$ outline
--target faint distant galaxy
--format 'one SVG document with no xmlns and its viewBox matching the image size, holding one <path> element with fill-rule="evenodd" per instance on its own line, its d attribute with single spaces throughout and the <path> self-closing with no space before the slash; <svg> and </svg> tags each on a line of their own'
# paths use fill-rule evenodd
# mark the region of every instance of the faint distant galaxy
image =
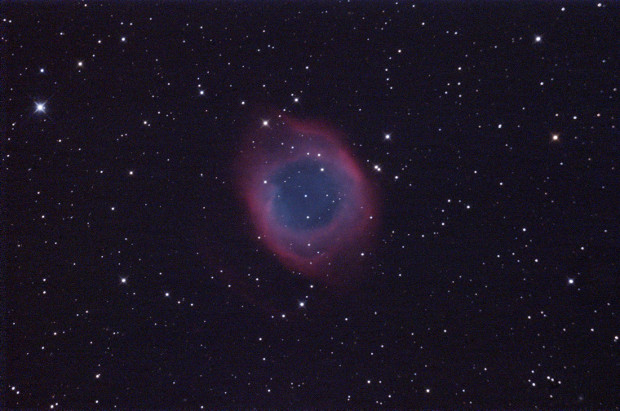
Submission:
<svg viewBox="0 0 620 411">
<path fill-rule="evenodd" d="M 236 162 L 237 187 L 250 216 L 258 241 L 275 254 L 285 267 L 328 284 L 345 284 L 354 278 L 363 264 L 379 221 L 376 189 L 345 143 L 344 136 L 322 123 L 297 119 L 279 114 L 276 119 L 262 121 L 247 133 L 245 145 Z"/>
</svg>

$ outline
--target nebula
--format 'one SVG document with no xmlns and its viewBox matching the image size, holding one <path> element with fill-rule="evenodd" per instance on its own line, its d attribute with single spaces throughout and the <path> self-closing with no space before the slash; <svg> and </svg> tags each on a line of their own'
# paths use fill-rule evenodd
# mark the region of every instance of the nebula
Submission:
<svg viewBox="0 0 620 411">
<path fill-rule="evenodd" d="M 274 253 L 285 267 L 326 283 L 340 284 L 351 280 L 363 265 L 378 222 L 378 207 L 376 189 L 345 144 L 343 135 L 319 122 L 303 121 L 279 114 L 277 121 L 262 121 L 262 125 L 250 129 L 246 138 L 246 143 L 236 162 L 237 187 L 248 211 L 258 240 L 268 249 Z"/>
</svg>

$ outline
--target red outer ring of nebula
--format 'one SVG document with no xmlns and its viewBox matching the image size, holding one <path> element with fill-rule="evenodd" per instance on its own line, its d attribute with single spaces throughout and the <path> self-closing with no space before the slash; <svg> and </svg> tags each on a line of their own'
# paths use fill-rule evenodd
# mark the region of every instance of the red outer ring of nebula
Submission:
<svg viewBox="0 0 620 411">
<path fill-rule="evenodd" d="M 326 125 L 317 122 L 297 120 L 289 116 L 279 115 L 277 121 L 270 121 L 268 126 L 256 126 L 248 131 L 244 145 L 235 162 L 237 188 L 248 211 L 258 240 L 268 249 L 274 253 L 285 267 L 326 283 L 344 284 L 355 278 L 364 264 L 379 220 L 376 188 L 344 143 L 344 136 Z M 284 166 L 306 158 L 316 159 L 333 173 L 341 184 L 342 198 L 335 216 L 324 227 L 304 230 L 289 229 L 278 221 L 273 210 L 273 198 L 275 187 L 266 181 Z"/>
</svg>

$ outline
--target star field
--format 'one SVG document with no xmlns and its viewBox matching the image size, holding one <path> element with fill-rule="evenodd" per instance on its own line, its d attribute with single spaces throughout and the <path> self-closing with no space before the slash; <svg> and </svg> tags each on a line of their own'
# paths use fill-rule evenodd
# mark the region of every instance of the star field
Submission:
<svg viewBox="0 0 620 411">
<path fill-rule="evenodd" d="M 61 3 L 8 2 L 2 15 L 2 216 L 0 409 L 129 409 L 314 408 L 318 409 L 507 408 L 617 408 L 620 404 L 619 354 L 618 85 L 618 4 L 613 2 L 87 2 Z M 376 190 L 378 212 L 350 262 L 328 261 L 325 266 L 343 275 L 356 271 L 355 282 L 336 287 L 282 264 L 263 233 L 256 229 L 235 185 L 235 158 L 258 151 L 258 141 L 243 142 L 248 129 L 270 136 L 287 116 L 327 124 L 345 136 L 346 146 Z M 309 231 L 326 226 L 340 210 L 343 190 L 325 159 L 294 163 L 256 181 L 277 188 L 275 214 L 286 226 Z M 295 148 L 273 135 L 272 144 L 293 152 Z"/>
</svg>

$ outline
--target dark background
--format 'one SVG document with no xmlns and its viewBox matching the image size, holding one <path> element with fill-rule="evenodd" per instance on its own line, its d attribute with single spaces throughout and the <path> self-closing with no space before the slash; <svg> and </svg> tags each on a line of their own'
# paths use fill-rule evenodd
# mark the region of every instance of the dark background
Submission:
<svg viewBox="0 0 620 411">
<path fill-rule="evenodd" d="M 10 408 L 296 407 L 467 407 L 614 408 L 620 404 L 618 274 L 618 7 L 613 1 L 595 2 L 430 2 L 424 3 L 144 2 L 2 3 L 3 211 L 3 357 L 0 402 Z M 380 188 L 383 219 L 364 268 L 364 280 L 353 290 L 332 289 L 283 269 L 273 255 L 254 241 L 255 237 L 232 181 L 232 167 L 244 130 L 275 109 L 303 119 L 322 119 L 349 136 L 349 147 Z"/>
</svg>

